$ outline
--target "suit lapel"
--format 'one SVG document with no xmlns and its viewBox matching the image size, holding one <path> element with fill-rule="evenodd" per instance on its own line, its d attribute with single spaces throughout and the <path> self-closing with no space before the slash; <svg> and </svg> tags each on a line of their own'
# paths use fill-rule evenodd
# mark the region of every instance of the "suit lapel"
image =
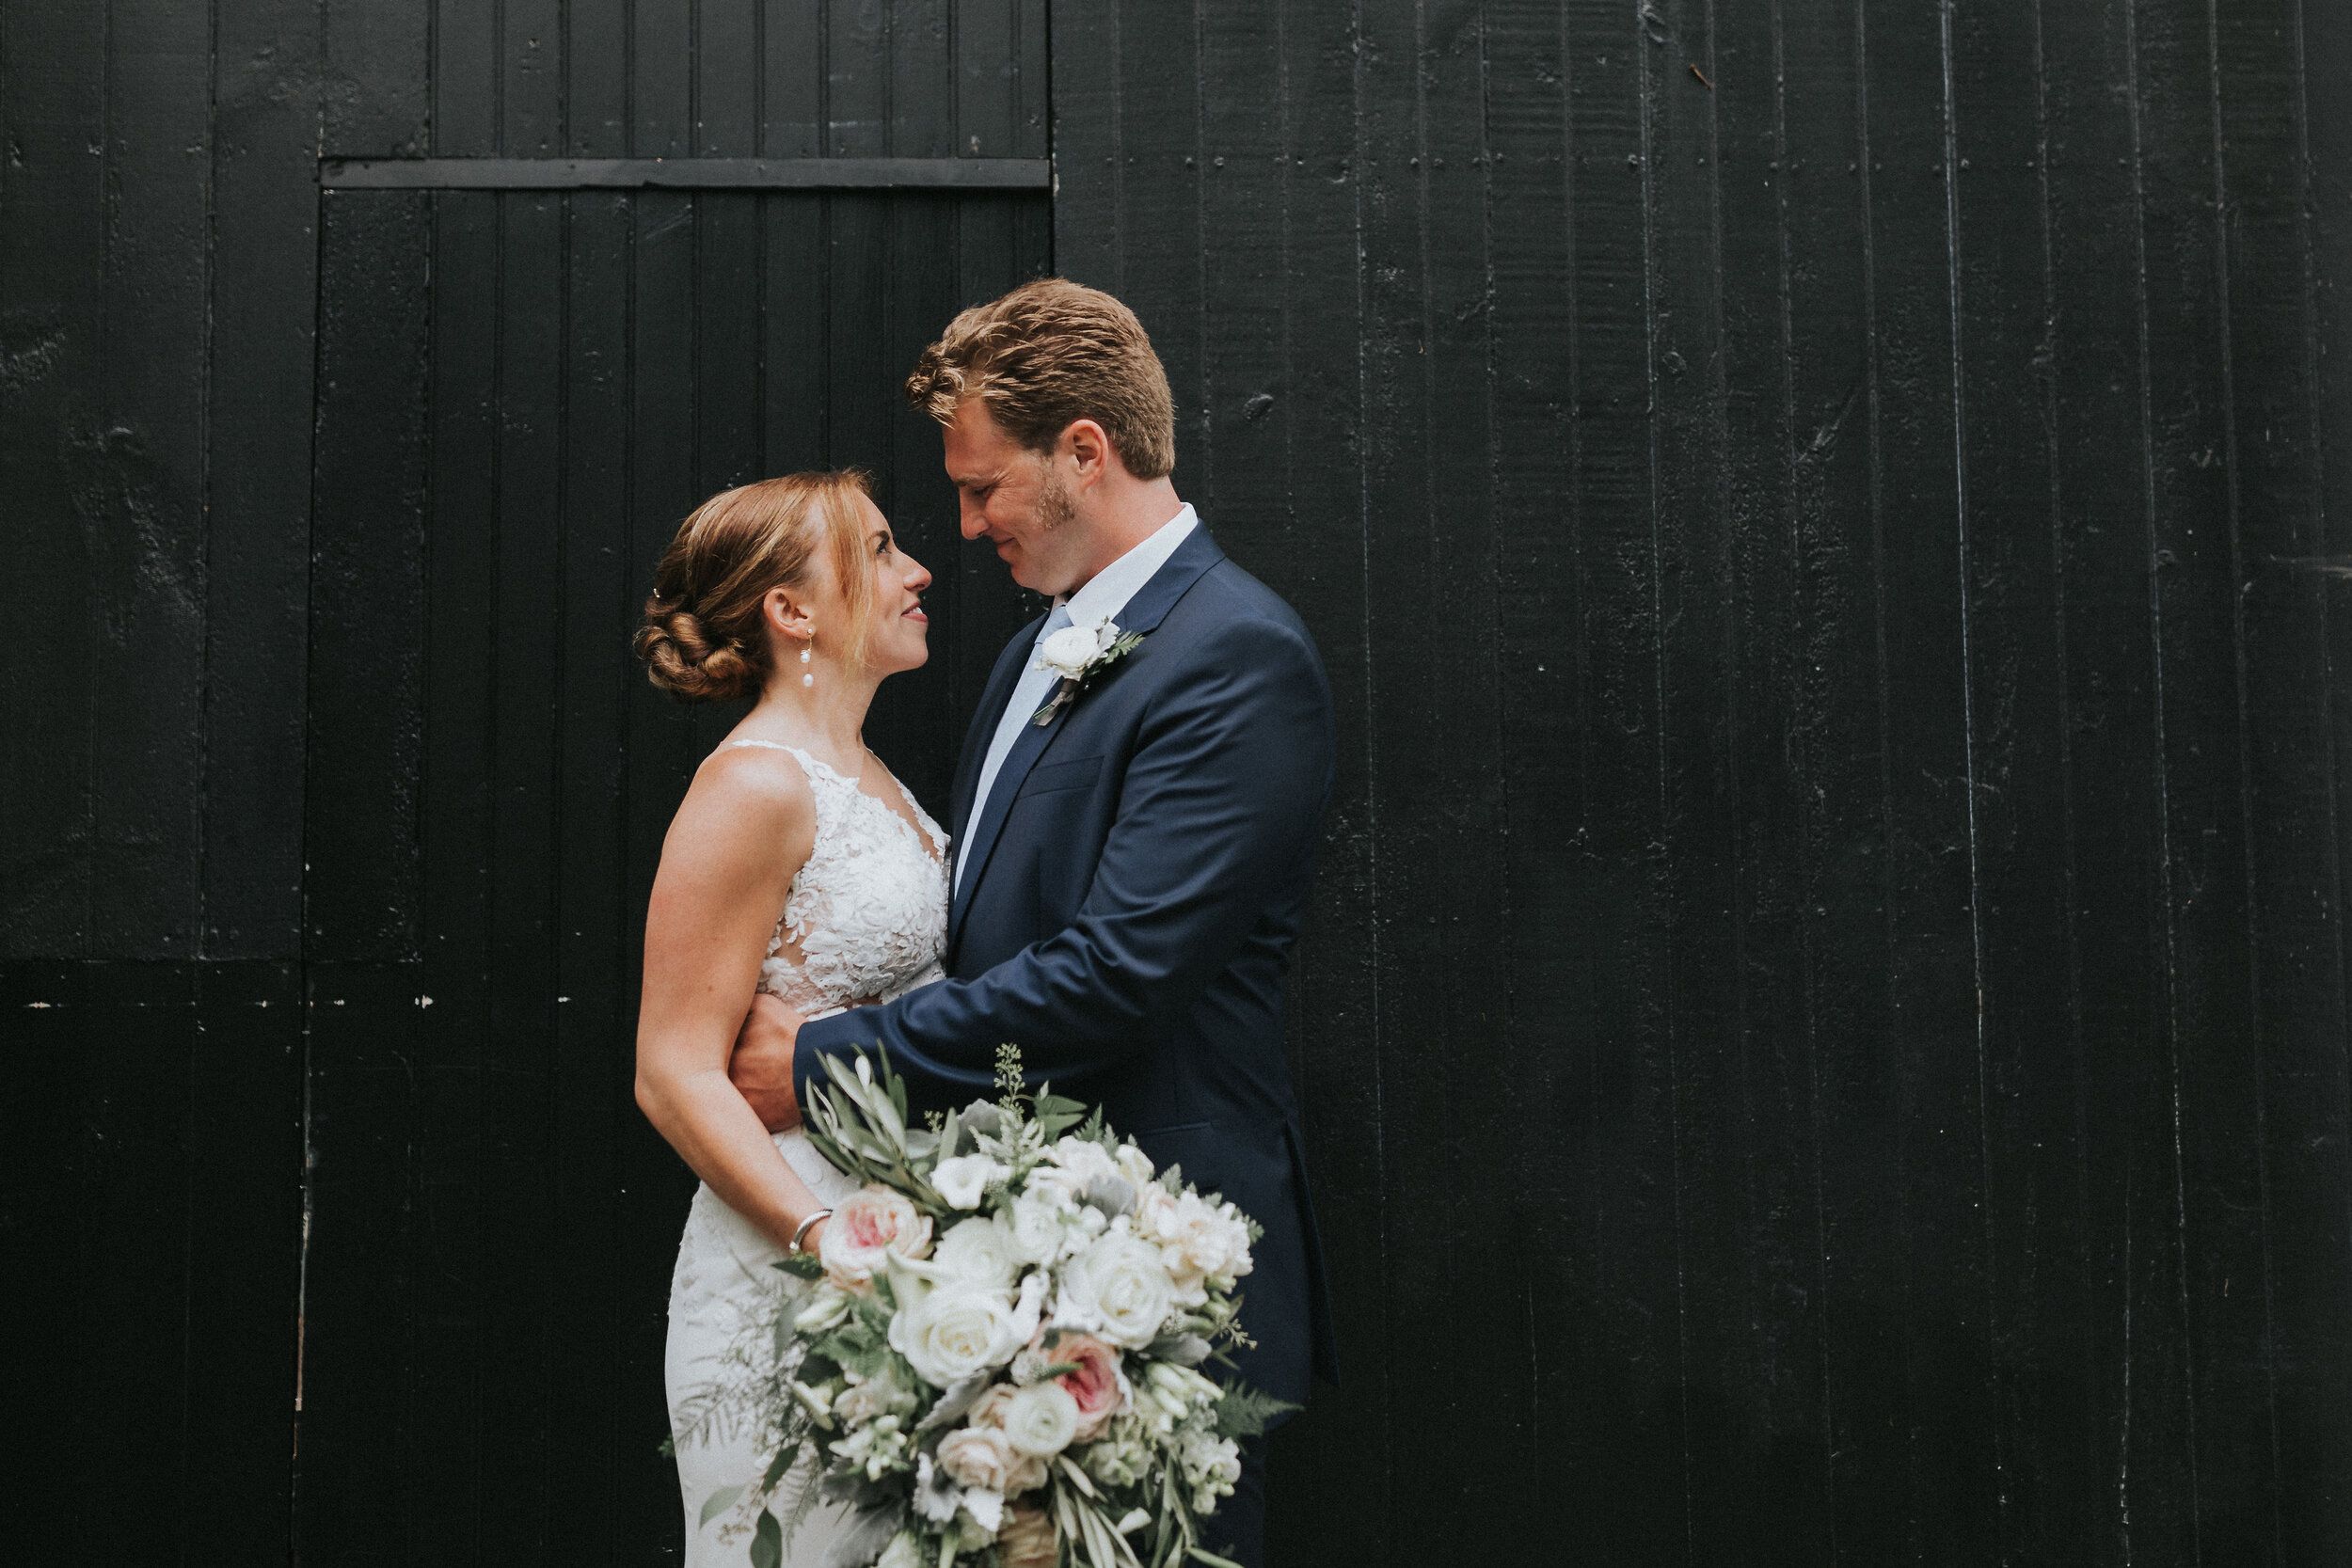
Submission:
<svg viewBox="0 0 2352 1568">
<path fill-rule="evenodd" d="M 988 800 L 980 806 L 961 886 L 951 910 L 948 937 L 952 946 L 987 868 L 1011 803 L 1039 757 L 1072 722 L 1085 700 L 1083 695 L 1051 723 L 1041 727 L 1026 721 L 993 783 Z M 1197 526 L 1163 565 L 1112 619 L 1123 629 L 1148 635 L 1157 627 L 1187 590 L 1224 556 L 1203 527 Z M 984 702 L 981 712 L 993 716 L 987 733 L 991 736 L 1025 657 L 1011 660 L 1011 673 L 992 684 L 993 704 Z M 1036 633 L 1032 626 L 1016 645 L 1025 651 Z M 959 795 L 965 794 L 974 786 L 959 779 Z M 961 809 L 967 817 L 973 805 L 967 800 Z"/>
<path fill-rule="evenodd" d="M 1048 747 L 1065 726 L 1067 714 L 1047 727 L 1025 722 L 992 785 L 990 796 L 974 829 L 973 842 L 951 913 L 948 937 L 952 943 L 960 932 L 962 919 L 980 882 L 1012 800 L 1039 755 Z"/>
<path fill-rule="evenodd" d="M 1019 679 L 1045 616 L 1041 616 L 1025 626 L 1003 651 L 977 706 L 961 752 L 951 792 L 949 828 L 951 838 L 961 841 L 969 824 L 977 777 L 1009 696 Z"/>
</svg>

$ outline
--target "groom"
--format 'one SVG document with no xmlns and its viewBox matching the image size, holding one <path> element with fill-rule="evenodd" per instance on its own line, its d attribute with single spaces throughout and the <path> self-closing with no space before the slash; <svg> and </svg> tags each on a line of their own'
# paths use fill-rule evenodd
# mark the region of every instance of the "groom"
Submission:
<svg viewBox="0 0 2352 1568">
<path fill-rule="evenodd" d="M 1057 605 L 1006 647 L 972 721 L 955 776 L 947 979 L 880 1006 L 805 1022 L 766 995 L 746 1024 L 730 1074 L 771 1130 L 795 1124 L 802 1094 L 824 1079 L 818 1057 L 882 1044 L 919 1103 L 939 1108 L 990 1096 L 997 1044 L 1019 1044 L 1029 1077 L 1104 1107 L 1155 1162 L 1233 1201 L 1265 1227 L 1245 1290 L 1245 1323 L 1258 1344 L 1237 1357 L 1245 1379 L 1282 1399 L 1303 1402 L 1313 1372 L 1333 1373 L 1329 1319 L 1282 1036 L 1284 973 L 1301 919 L 1333 767 L 1334 721 L 1327 679 L 1311 638 L 1286 603 L 1228 559 L 1172 487 L 1173 410 L 1167 376 L 1135 314 L 1108 294 L 1054 278 L 959 314 L 909 376 L 907 397 L 939 421 L 966 539 L 989 539 L 1018 582 Z M 1262 1562 L 1263 1444 L 1248 1443 L 1242 1481 L 1206 1529 L 1248 1568 Z M 1038 664 L 1046 638 L 1106 619 L 1141 641 L 1073 682 Z"/>
</svg>

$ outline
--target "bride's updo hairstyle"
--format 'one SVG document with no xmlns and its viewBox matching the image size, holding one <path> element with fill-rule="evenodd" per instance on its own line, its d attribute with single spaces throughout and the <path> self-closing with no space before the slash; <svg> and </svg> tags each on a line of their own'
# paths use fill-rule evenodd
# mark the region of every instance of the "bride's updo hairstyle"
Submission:
<svg viewBox="0 0 2352 1568">
<path fill-rule="evenodd" d="M 712 496 L 686 519 L 661 557 L 633 646 L 654 685 L 683 703 L 722 701 L 758 692 L 771 669 L 771 653 L 763 623 L 762 600 L 774 588 L 803 590 L 815 579 L 819 550 L 828 552 L 848 605 L 846 645 L 830 650 L 854 668 L 862 661 L 865 637 L 872 613 L 872 574 L 864 568 L 865 522 L 857 502 L 871 494 L 863 472 L 803 472 L 757 482 Z"/>
</svg>

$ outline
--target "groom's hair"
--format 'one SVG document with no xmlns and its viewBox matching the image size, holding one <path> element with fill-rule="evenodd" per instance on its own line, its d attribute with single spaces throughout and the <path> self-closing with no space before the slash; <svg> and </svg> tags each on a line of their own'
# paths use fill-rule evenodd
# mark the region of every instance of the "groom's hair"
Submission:
<svg viewBox="0 0 2352 1568">
<path fill-rule="evenodd" d="M 1050 451 L 1072 422 L 1089 418 L 1101 425 L 1127 470 L 1139 479 L 1156 479 L 1170 473 L 1174 461 L 1173 403 L 1166 372 L 1135 312 L 1107 293 L 1057 277 L 1031 282 L 956 316 L 939 341 L 925 349 L 904 387 L 909 402 L 946 425 L 965 397 L 978 397 L 999 427 L 1032 451 Z"/>
</svg>

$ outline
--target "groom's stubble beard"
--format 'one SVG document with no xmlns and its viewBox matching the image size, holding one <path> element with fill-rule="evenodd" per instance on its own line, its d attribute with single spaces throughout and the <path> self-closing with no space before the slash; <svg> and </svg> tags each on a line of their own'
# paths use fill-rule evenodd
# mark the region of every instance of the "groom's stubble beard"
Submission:
<svg viewBox="0 0 2352 1568">
<path fill-rule="evenodd" d="M 1049 460 L 1039 486 L 1033 515 L 1039 548 L 1032 553 L 1038 565 L 1045 568 L 1039 582 L 1024 585 L 1050 596 L 1073 592 L 1078 585 L 1066 579 L 1073 574 L 1063 558 L 1078 555 L 1084 548 L 1083 542 L 1068 526 L 1077 518 L 1077 509 L 1072 489 L 1063 474 Z"/>
<path fill-rule="evenodd" d="M 1042 532 L 1053 533 L 1076 517 L 1076 508 L 1069 484 L 1057 467 L 1049 464 L 1041 486 L 1036 514 Z"/>
</svg>

